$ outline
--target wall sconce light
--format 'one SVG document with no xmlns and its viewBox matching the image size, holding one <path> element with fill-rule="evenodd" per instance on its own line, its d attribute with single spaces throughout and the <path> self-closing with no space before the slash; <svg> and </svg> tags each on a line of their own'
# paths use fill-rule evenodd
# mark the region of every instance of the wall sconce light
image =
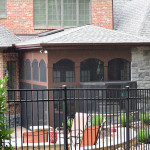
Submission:
<svg viewBox="0 0 150 150">
<path fill-rule="evenodd" d="M 48 53 L 48 51 L 44 49 L 40 50 L 40 53 Z"/>
<path fill-rule="evenodd" d="M 9 73 L 7 69 L 5 69 L 4 72 L 5 75 L 8 76 L 9 76 Z"/>
</svg>

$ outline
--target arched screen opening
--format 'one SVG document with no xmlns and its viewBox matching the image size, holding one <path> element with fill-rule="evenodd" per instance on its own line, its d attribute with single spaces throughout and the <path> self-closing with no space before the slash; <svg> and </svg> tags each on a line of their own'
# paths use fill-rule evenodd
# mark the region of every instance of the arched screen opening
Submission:
<svg viewBox="0 0 150 150">
<path fill-rule="evenodd" d="M 40 62 L 39 66 L 40 68 L 40 82 L 46 82 L 47 81 L 46 76 L 47 73 L 46 68 L 46 64 L 44 60 L 42 59 Z"/>
<path fill-rule="evenodd" d="M 65 82 L 74 82 L 75 80 L 75 65 L 73 61 L 67 59 L 63 59 L 57 62 L 58 63 L 53 64 L 53 81 L 54 83 Z"/>
<path fill-rule="evenodd" d="M 29 59 L 28 58 L 25 62 L 25 72 L 26 80 L 31 80 L 31 63 Z"/>
<path fill-rule="evenodd" d="M 115 58 L 117 59 L 114 59 L 110 61 L 109 60 L 108 67 L 108 77 L 109 81 L 126 81 L 130 80 L 130 71 L 131 73 L 130 68 L 130 62 L 129 62 L 125 60 L 120 58 Z"/>
<path fill-rule="evenodd" d="M 39 81 L 39 71 L 38 62 L 35 58 L 32 63 L 32 72 L 33 80 L 35 81 Z"/>
<path fill-rule="evenodd" d="M 80 81 L 83 82 L 98 81 L 103 81 L 104 79 L 104 63 L 101 61 L 97 59 L 86 59 L 88 60 L 83 60 L 85 61 L 81 62 L 80 67 Z"/>
</svg>

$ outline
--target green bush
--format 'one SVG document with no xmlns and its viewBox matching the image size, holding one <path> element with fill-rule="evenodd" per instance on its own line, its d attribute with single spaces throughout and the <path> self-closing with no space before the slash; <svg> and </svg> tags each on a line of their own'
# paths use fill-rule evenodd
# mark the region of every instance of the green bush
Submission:
<svg viewBox="0 0 150 150">
<path fill-rule="evenodd" d="M 146 123 L 150 123 L 150 112 L 147 112 L 143 114 L 141 113 L 140 112 L 139 117 L 141 121 Z"/>
<path fill-rule="evenodd" d="M 10 145 L 5 146 L 4 144 L 4 140 L 10 140 L 10 136 L 9 136 L 13 131 L 10 129 L 6 129 L 7 119 L 7 117 L 5 117 L 5 113 L 6 115 L 8 111 L 7 107 L 8 109 L 8 105 L 6 99 L 7 88 L 6 86 L 7 80 L 7 76 L 3 79 L 5 80 L 1 80 L 0 78 L 0 150 L 2 149 L 7 150 L 11 150 L 13 149 L 10 143 L 8 144 Z"/>
<path fill-rule="evenodd" d="M 143 130 L 139 129 L 137 133 L 137 138 L 139 142 L 147 143 L 150 142 L 150 131 L 147 129 L 141 129 Z"/>
<path fill-rule="evenodd" d="M 92 126 L 97 126 L 102 124 L 103 120 L 104 119 L 102 115 L 101 114 L 99 115 L 93 115 L 92 118 Z"/>
<path fill-rule="evenodd" d="M 73 119 L 67 117 L 67 128 L 70 132 L 71 128 L 71 127 L 73 123 Z M 63 122 L 62 125 L 63 126 L 64 126 Z"/>
<path fill-rule="evenodd" d="M 118 121 L 121 125 L 125 127 L 127 124 L 127 122 L 126 113 L 122 113 L 120 116 L 119 114 Z M 132 121 L 133 116 L 130 114 L 129 117 L 129 123 L 133 122 Z"/>
</svg>

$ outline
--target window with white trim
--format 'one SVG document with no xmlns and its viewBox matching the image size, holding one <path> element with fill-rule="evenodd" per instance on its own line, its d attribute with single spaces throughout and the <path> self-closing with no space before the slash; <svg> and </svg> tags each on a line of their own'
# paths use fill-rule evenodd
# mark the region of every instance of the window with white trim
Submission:
<svg viewBox="0 0 150 150">
<path fill-rule="evenodd" d="M 7 0 L 0 0 L 0 17 L 6 17 L 6 4 Z"/>
<path fill-rule="evenodd" d="M 90 9 L 91 9 L 90 0 L 34 0 L 34 26 L 37 27 L 44 27 L 69 26 L 79 26 L 87 24 L 90 24 L 91 20 L 91 16 Z"/>
</svg>

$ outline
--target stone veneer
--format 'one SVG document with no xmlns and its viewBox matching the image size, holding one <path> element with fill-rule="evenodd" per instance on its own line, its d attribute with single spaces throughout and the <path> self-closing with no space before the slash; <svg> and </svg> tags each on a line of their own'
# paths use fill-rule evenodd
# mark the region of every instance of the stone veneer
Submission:
<svg viewBox="0 0 150 150">
<path fill-rule="evenodd" d="M 137 48 L 133 48 L 131 52 L 132 56 L 131 71 L 131 80 L 133 81 L 137 81 L 137 84 L 138 88 L 143 89 L 143 88 L 146 89 L 150 89 L 150 47 L 135 47 Z"/>
</svg>

